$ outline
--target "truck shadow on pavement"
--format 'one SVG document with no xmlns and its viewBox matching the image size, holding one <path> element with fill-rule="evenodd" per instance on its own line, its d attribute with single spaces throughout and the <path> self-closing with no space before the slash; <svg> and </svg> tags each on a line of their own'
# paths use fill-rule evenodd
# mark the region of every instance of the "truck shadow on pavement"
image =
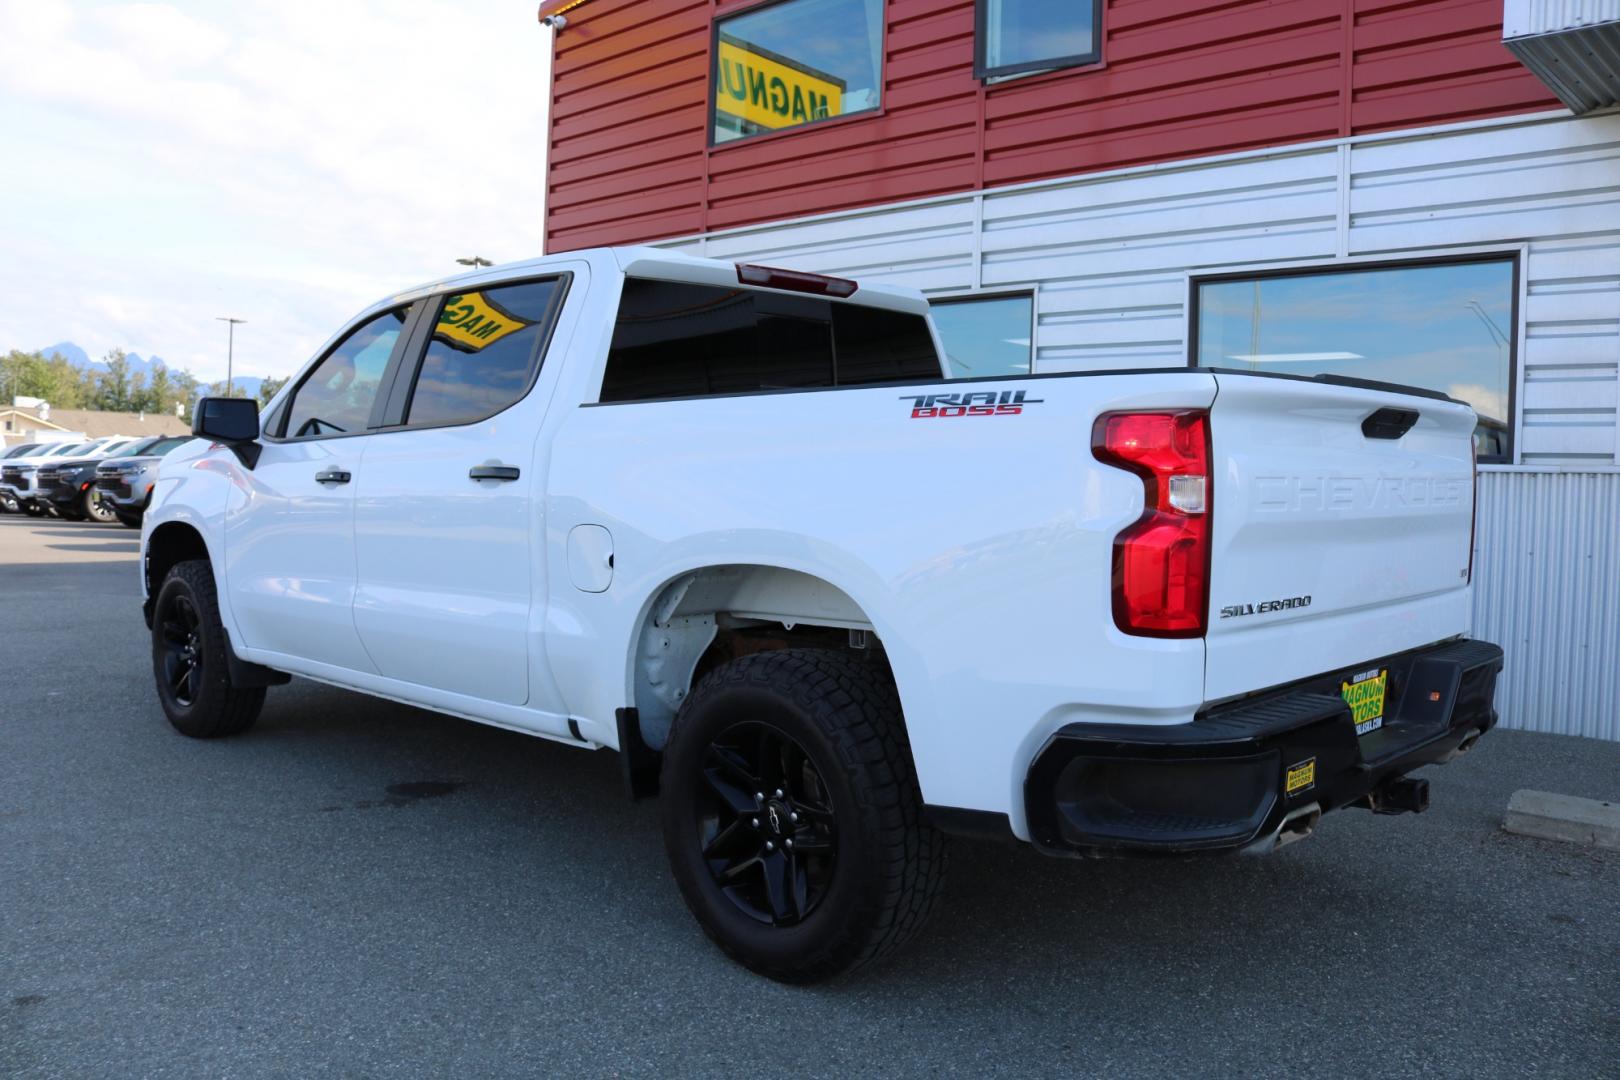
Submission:
<svg viewBox="0 0 1620 1080">
<path fill-rule="evenodd" d="M 1508 882 L 1546 875 L 1535 864 L 1580 857 L 1503 836 L 1497 819 L 1471 808 L 1464 782 L 1427 815 L 1383 818 L 1350 809 L 1327 817 L 1318 836 L 1268 857 L 1142 862 L 1053 860 L 1022 845 L 955 842 L 948 890 L 923 935 L 889 963 L 810 992 L 768 984 L 771 994 L 864 994 L 900 990 L 929 999 L 994 992 L 1013 977 L 1047 990 L 1052 1008 L 1112 1009 L 1110 987 L 1149 979 L 1166 1008 L 1219 1006 L 1237 985 L 1277 1003 L 1316 1001 L 1347 1022 L 1360 1013 L 1372 1025 L 1384 1007 L 1371 996 L 1325 997 L 1321 979 L 1352 984 L 1410 977 L 1442 996 L 1511 976 L 1558 931 L 1541 913 L 1530 930 L 1484 948 L 1478 923 L 1458 916 L 1485 903 L 1523 903 Z M 298 760 L 355 780 L 352 799 L 309 806 L 342 819 L 334 810 L 397 810 L 417 817 L 403 841 L 421 844 L 425 829 L 442 830 L 438 844 L 477 840 L 506 850 L 531 890 L 581 877 L 595 883 L 594 894 L 569 901 L 573 928 L 589 936 L 659 943 L 637 961 L 699 966 L 710 978 L 759 982 L 708 947 L 682 906 L 664 862 L 656 803 L 630 804 L 623 796 L 616 754 L 588 752 L 300 681 L 273 693 L 249 744 L 296 743 Z M 1466 756 L 1447 770 L 1463 782 L 1470 764 Z M 1604 865 L 1587 863 L 1574 873 L 1603 873 Z"/>
</svg>

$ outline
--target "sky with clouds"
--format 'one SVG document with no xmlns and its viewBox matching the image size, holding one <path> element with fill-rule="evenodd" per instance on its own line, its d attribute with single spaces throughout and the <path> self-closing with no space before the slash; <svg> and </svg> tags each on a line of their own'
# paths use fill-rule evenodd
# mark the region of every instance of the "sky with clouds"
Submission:
<svg viewBox="0 0 1620 1080">
<path fill-rule="evenodd" d="M 70 339 L 98 356 L 116 345 L 214 380 L 225 375 L 225 327 L 214 316 L 231 314 L 248 320 L 237 331 L 235 372 L 245 376 L 289 375 L 355 311 L 389 292 L 459 271 L 455 257 L 476 254 L 501 262 L 540 255 L 550 32 L 537 25 L 534 0 L 280 0 L 273 2 L 97 3 L 62 0 L 0 0 L 0 138 L 9 151 L 0 182 L 0 348 L 31 349 Z"/>
</svg>

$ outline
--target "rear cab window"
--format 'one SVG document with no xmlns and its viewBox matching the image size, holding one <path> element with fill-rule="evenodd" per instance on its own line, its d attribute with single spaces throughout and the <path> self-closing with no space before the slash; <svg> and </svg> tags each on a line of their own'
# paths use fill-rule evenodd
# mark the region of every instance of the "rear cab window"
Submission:
<svg viewBox="0 0 1620 1080">
<path fill-rule="evenodd" d="M 926 318 L 922 315 L 770 291 L 628 277 L 625 281 L 599 400 L 603 403 L 656 400 L 941 379 L 941 366 Z"/>
</svg>

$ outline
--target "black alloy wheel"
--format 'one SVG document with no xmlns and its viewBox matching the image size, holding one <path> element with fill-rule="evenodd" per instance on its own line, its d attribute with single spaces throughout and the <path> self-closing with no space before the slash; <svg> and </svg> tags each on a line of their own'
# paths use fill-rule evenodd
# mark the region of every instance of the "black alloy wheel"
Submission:
<svg viewBox="0 0 1620 1080">
<path fill-rule="evenodd" d="M 835 810 L 827 785 L 802 746 L 780 729 L 766 722 L 744 722 L 728 728 L 707 745 L 703 770 L 705 783 L 693 805 L 695 827 L 706 864 L 717 886 L 738 909 L 757 921 L 777 927 L 793 926 L 811 914 L 825 896 L 835 869 L 837 832 Z"/>
<path fill-rule="evenodd" d="M 184 595 L 175 595 L 160 616 L 159 630 L 166 653 L 162 661 L 164 686 L 173 702 L 183 708 L 189 708 L 194 704 L 201 682 L 203 661 L 201 618 L 191 597 Z"/>
<path fill-rule="evenodd" d="M 761 975 L 796 984 L 828 979 L 894 953 L 921 928 L 941 892 L 946 858 L 944 838 L 926 824 L 895 682 L 882 659 L 812 647 L 755 653 L 723 662 L 704 676 L 686 697 L 666 738 L 660 770 L 660 808 L 666 852 L 683 898 L 705 933 L 728 955 Z"/>
</svg>

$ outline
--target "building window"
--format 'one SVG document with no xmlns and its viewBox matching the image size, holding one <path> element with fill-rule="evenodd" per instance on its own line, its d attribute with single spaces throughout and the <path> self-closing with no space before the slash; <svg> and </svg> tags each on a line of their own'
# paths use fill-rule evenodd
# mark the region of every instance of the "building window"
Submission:
<svg viewBox="0 0 1620 1080">
<path fill-rule="evenodd" d="M 1021 294 L 937 299 L 931 303 L 932 315 L 947 355 L 949 375 L 953 379 L 1028 374 L 1032 372 L 1034 303 L 1032 294 Z"/>
<path fill-rule="evenodd" d="M 711 143 L 718 144 L 879 108 L 881 94 L 882 0 L 783 0 L 716 21 L 711 86 Z"/>
<path fill-rule="evenodd" d="M 985 78 L 1095 63 L 1100 60 L 1102 0 L 976 0 L 976 77 Z"/>
<path fill-rule="evenodd" d="M 1194 324 L 1193 361 L 1197 365 L 1305 375 L 1327 373 L 1436 389 L 1471 405 L 1480 416 L 1476 439 L 1481 461 L 1511 462 L 1517 280 L 1517 258 L 1497 256 L 1462 260 L 1418 262 L 1204 278 L 1193 281 Z"/>
</svg>

